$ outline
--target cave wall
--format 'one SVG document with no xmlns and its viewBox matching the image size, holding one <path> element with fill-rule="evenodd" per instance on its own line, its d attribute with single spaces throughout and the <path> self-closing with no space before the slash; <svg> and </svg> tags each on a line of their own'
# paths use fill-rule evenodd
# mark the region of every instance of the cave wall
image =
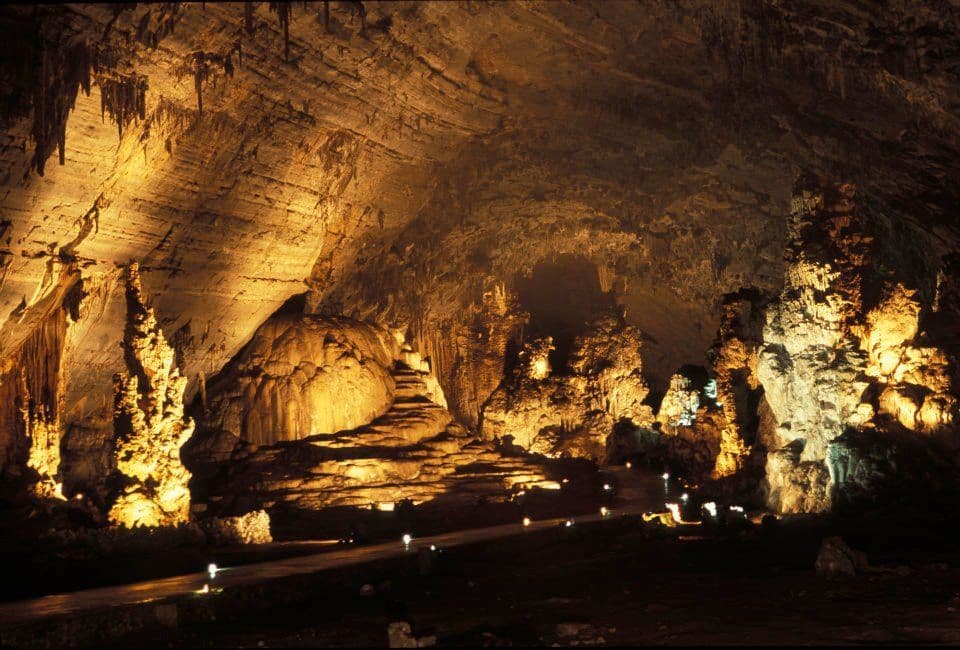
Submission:
<svg viewBox="0 0 960 650">
<path fill-rule="evenodd" d="M 782 285 L 791 185 L 800 168 L 853 184 L 876 224 L 878 256 L 904 272 L 922 300 L 934 298 L 942 255 L 956 250 L 960 131 L 957 34 L 960 11 L 949 3 L 897 0 L 873 12 L 853 3 L 746 0 L 676 2 L 664 0 L 642 6 L 627 2 L 441 3 L 366 3 L 363 17 L 352 3 L 331 2 L 328 25 L 321 4 L 247 3 L 2 7 L 6 101 L 0 111 L 0 357 L 8 369 L 49 314 L 70 304 L 63 292 L 65 278 L 78 275 L 79 319 L 66 331 L 64 352 L 43 352 L 61 360 L 60 385 L 38 408 L 59 412 L 65 483 L 105 472 L 112 425 L 112 375 L 120 369 L 124 310 L 120 268 L 136 260 L 159 322 L 174 347 L 190 399 L 289 297 L 306 291 L 308 312 L 352 316 L 404 331 L 434 369 L 455 415 L 472 426 L 501 379 L 508 348 L 530 320 L 514 294 L 538 265 L 572 253 L 587 261 L 627 322 L 645 331 L 643 369 L 650 387 L 660 394 L 683 363 L 701 363 L 718 327 L 723 296 L 748 285 L 774 295 Z M 22 435 L 7 427 L 4 446 Z"/>
</svg>

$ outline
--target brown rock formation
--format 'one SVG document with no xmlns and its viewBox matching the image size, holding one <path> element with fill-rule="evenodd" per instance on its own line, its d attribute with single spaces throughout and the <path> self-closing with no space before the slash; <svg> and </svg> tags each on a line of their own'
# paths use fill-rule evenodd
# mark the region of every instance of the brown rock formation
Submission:
<svg viewBox="0 0 960 650">
<path fill-rule="evenodd" d="M 720 478 L 731 475 L 742 469 L 753 444 L 758 426 L 758 408 L 762 390 L 757 372 L 757 353 L 761 343 L 761 331 L 763 316 L 763 298 L 754 290 L 748 289 L 726 296 L 722 304 L 721 324 L 713 347 L 710 352 L 712 368 L 716 376 L 716 403 L 722 407 L 724 420 L 721 431 L 720 450 L 715 463 L 714 476 Z"/>
<path fill-rule="evenodd" d="M 352 429 L 368 423 L 388 410 L 394 399 L 394 383 L 389 371 L 399 354 L 399 345 L 392 334 L 383 329 L 346 319 L 305 317 L 301 314 L 291 313 L 270 318 L 225 370 L 205 387 L 203 428 L 220 430 L 255 446 L 272 444 L 284 440 L 297 440 L 311 435 Z"/>
<path fill-rule="evenodd" d="M 237 452 L 208 483 L 208 492 L 204 497 L 213 513 L 280 507 L 309 510 L 341 506 L 392 509 L 397 502 L 409 500 L 416 505 L 439 498 L 472 500 L 480 496 L 505 499 L 518 489 L 534 487 L 559 488 L 557 483 L 547 480 L 539 466 L 519 457 L 508 457 L 468 433 L 446 409 L 430 401 L 426 375 L 399 363 L 392 374 L 396 385 L 395 400 L 387 412 L 361 428 L 330 434 L 313 435 L 294 442 L 285 442 Z"/>
<path fill-rule="evenodd" d="M 878 434 L 888 429 L 889 415 L 910 431 L 943 431 L 951 426 L 958 406 L 950 385 L 949 361 L 942 350 L 917 342 L 919 304 L 904 286 L 884 277 L 878 265 L 879 255 L 862 209 L 856 205 L 852 186 L 802 181 L 795 200 L 792 225 L 793 241 L 787 253 L 787 271 L 784 290 L 768 308 L 757 372 L 778 425 L 770 440 L 764 441 L 769 451 L 767 469 L 771 503 L 784 511 L 820 511 L 831 507 L 831 493 L 850 479 L 852 491 L 865 488 L 850 477 L 861 461 L 878 454 L 898 454 L 896 441 Z M 873 475 L 858 477 L 867 482 L 883 481 L 885 472 L 900 472 L 892 467 L 871 470 Z M 879 427 L 873 438 L 855 432 Z"/>
</svg>

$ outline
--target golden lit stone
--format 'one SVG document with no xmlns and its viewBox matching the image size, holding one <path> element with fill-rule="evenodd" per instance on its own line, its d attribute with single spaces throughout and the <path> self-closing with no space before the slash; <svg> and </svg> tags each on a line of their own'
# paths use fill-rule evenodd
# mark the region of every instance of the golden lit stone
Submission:
<svg viewBox="0 0 960 650">
<path fill-rule="evenodd" d="M 127 281 L 127 327 L 124 343 L 127 350 L 128 374 L 118 374 L 115 379 L 116 387 L 115 427 L 117 436 L 114 452 L 117 469 L 126 482 L 124 490 L 109 512 L 110 522 L 128 527 L 172 525 L 189 520 L 190 494 L 187 486 L 191 475 L 180 461 L 180 450 L 193 433 L 193 420 L 183 417 L 183 395 L 187 382 L 175 366 L 173 348 L 168 345 L 152 309 L 146 305 L 137 264 L 131 264 Z"/>
</svg>

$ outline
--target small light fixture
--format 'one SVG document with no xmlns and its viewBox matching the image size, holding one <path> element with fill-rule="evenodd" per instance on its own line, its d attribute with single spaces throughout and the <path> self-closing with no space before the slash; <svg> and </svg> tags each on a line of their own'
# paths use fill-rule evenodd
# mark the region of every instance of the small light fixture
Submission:
<svg viewBox="0 0 960 650">
<path fill-rule="evenodd" d="M 664 472 L 662 475 L 662 479 L 665 481 L 669 480 L 670 476 L 668 472 Z"/>
<path fill-rule="evenodd" d="M 219 569 L 216 563 L 209 563 L 207 569 L 209 575 L 211 580 L 215 579 L 217 573 Z"/>
<path fill-rule="evenodd" d="M 529 527 L 531 523 L 531 519 L 528 517 L 524 517 L 522 520 L 522 525 L 525 527 Z"/>
<path fill-rule="evenodd" d="M 689 495 L 687 493 L 683 493 L 680 498 L 681 498 L 681 500 L 685 502 L 689 499 Z"/>
<path fill-rule="evenodd" d="M 603 486 L 604 491 L 608 491 L 612 490 L 612 486 L 608 483 L 605 483 Z"/>
<path fill-rule="evenodd" d="M 74 498 L 79 501 L 83 499 L 83 494 L 81 493 L 77 493 Z"/>
<path fill-rule="evenodd" d="M 204 584 L 204 586 L 195 593 L 202 594 L 207 594 L 211 591 L 210 590 L 209 584 Z"/>
<path fill-rule="evenodd" d="M 600 508 L 600 514 L 602 518 L 604 518 L 608 516 L 610 512 L 608 508 L 604 506 Z"/>
<path fill-rule="evenodd" d="M 430 546 L 430 550 L 432 551 L 436 551 L 437 549 L 436 545 L 431 544 Z"/>
<path fill-rule="evenodd" d="M 563 478 L 561 482 L 564 484 L 565 484 L 569 483 L 569 479 L 567 478 Z"/>
<path fill-rule="evenodd" d="M 565 523 L 565 527 L 572 527 L 574 522 L 573 523 L 573 519 L 567 519 Z"/>
<path fill-rule="evenodd" d="M 402 537 L 402 542 L 405 547 L 409 546 L 410 545 L 412 541 L 412 537 L 409 533 L 405 533 Z"/>
<path fill-rule="evenodd" d="M 629 461 L 628 460 L 625 464 L 625 466 L 627 469 L 631 469 L 632 467 L 632 463 Z"/>
<path fill-rule="evenodd" d="M 717 517 L 717 510 L 715 502 L 705 502 L 702 507 L 706 510 L 711 517 Z"/>
</svg>

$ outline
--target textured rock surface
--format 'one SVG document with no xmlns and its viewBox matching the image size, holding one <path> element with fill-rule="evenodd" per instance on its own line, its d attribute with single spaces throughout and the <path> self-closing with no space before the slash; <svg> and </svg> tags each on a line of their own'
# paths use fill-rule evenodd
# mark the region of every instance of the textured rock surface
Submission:
<svg viewBox="0 0 960 650">
<path fill-rule="evenodd" d="M 123 364 L 124 301 L 119 269 L 135 259 L 192 398 L 288 298 L 309 288 L 308 311 L 397 327 L 432 369 L 455 415 L 472 427 L 501 379 L 511 339 L 520 340 L 527 313 L 538 337 L 554 336 L 558 351 L 604 302 L 649 335 L 644 346 L 646 381 L 659 394 L 683 363 L 700 364 L 719 322 L 721 296 L 749 285 L 773 294 L 780 290 L 791 181 L 800 167 L 853 183 L 877 230 L 876 257 L 917 277 L 901 279 L 926 307 L 956 291 L 956 268 L 941 261 L 956 249 L 960 135 L 957 35 L 960 11 L 949 2 L 894 0 L 877 9 L 850 0 L 693 2 L 367 3 L 364 23 L 353 4 L 332 2 L 328 27 L 319 3 L 272 12 L 268 3 L 182 3 L 2 8 L 0 141 L 0 464 L 5 478 L 33 476 L 23 409 L 52 427 L 48 441 L 60 436 L 60 475 L 41 469 L 69 492 L 101 481 L 110 470 L 113 375 Z M 815 461 L 861 399 L 835 374 L 832 385 L 796 384 L 793 396 L 769 357 L 768 402 L 801 433 L 773 432 L 773 448 L 805 435 L 801 457 Z M 889 382 L 887 398 L 867 401 L 920 430 L 948 429 L 950 387 L 906 374 Z M 842 343 L 835 363 L 854 381 L 871 369 L 869 346 L 850 339 L 845 308 L 824 303 L 808 314 L 819 324 L 795 343 L 808 352 Z M 798 266 L 771 342 L 793 331 L 789 314 L 834 273 Z M 562 278 L 554 290 L 576 303 L 562 336 L 548 330 L 550 311 L 530 298 L 548 291 L 538 277 Z M 737 464 L 744 447 L 728 429 L 720 471 Z M 918 367 L 943 364 L 917 333 Z M 839 400 L 814 406 L 805 395 L 810 387 Z M 782 405 L 796 396 L 807 421 Z M 826 433 L 805 436 L 814 420 Z"/>
<path fill-rule="evenodd" d="M 757 353 L 762 340 L 763 297 L 754 290 L 747 289 L 728 296 L 723 300 L 721 322 L 714 345 L 710 352 L 712 368 L 716 376 L 716 403 L 722 407 L 724 419 L 721 432 L 720 451 L 715 462 L 714 475 L 719 478 L 732 475 L 743 468 L 755 442 L 759 423 L 758 410 L 763 391 L 757 373 Z"/>
<path fill-rule="evenodd" d="M 180 459 L 181 449 L 194 432 L 194 421 L 184 415 L 183 397 L 186 383 L 175 364 L 173 348 L 168 345 L 152 309 L 146 305 L 137 264 L 132 264 L 128 273 L 126 290 L 127 308 L 127 325 L 124 343 L 128 372 L 115 376 L 116 390 L 114 459 L 122 490 L 108 513 L 111 523 L 127 527 L 173 525 L 188 521 L 190 509 L 189 473 Z"/>
<path fill-rule="evenodd" d="M 257 508 L 283 507 L 310 510 L 336 506 L 393 508 L 396 502 L 409 500 L 417 505 L 439 497 L 469 499 L 485 496 L 504 498 L 521 487 L 560 487 L 545 478 L 542 468 L 523 458 L 504 456 L 490 444 L 479 441 L 453 420 L 451 413 L 428 399 L 429 388 L 426 374 L 399 364 L 392 374 L 396 385 L 395 400 L 386 414 L 357 429 L 259 447 L 240 449 L 197 489 L 212 511 L 229 513 Z"/>
<path fill-rule="evenodd" d="M 902 463 L 889 461 L 903 449 L 890 435 L 890 417 L 909 431 L 945 432 L 956 418 L 956 398 L 952 395 L 950 362 L 942 350 L 917 341 L 920 304 L 913 299 L 914 293 L 885 276 L 872 230 L 855 200 L 855 188 L 801 178 L 792 213 L 792 242 L 787 251 L 787 269 L 784 289 L 769 307 L 756 372 L 778 426 L 765 443 L 769 451 L 767 469 L 771 504 L 786 512 L 823 511 L 831 506 L 831 494 L 849 482 L 849 492 L 873 493 L 882 481 L 898 474 L 903 481 L 911 478 Z M 874 431 L 873 436 L 857 436 L 861 430 Z M 853 435 L 855 444 L 846 441 Z"/>
<path fill-rule="evenodd" d="M 271 317 L 257 332 L 236 358 L 205 388 L 202 427 L 224 432 L 253 445 L 269 445 L 282 440 L 295 440 L 316 434 L 331 433 L 364 425 L 386 412 L 393 402 L 394 384 L 389 371 L 399 353 L 399 345 L 390 332 L 348 319 L 305 318 L 302 314 L 292 313 Z"/>
<path fill-rule="evenodd" d="M 510 438 L 516 444 L 531 451 L 553 457 L 564 455 L 603 459 L 606 455 L 607 439 L 616 423 L 625 420 L 633 426 L 649 426 L 653 418 L 652 410 L 644 401 L 649 391 L 643 376 L 641 353 L 641 334 L 637 328 L 624 324 L 615 317 L 607 316 L 590 323 L 585 334 L 574 339 L 566 368 L 552 374 L 547 356 L 554 346 L 552 339 L 534 339 L 525 343 L 519 352 L 517 365 L 484 405 L 482 433 L 487 440 Z"/>
<path fill-rule="evenodd" d="M 216 544 L 263 544 L 272 542 L 269 514 L 263 510 L 259 510 L 235 517 L 213 517 L 203 520 L 201 525 L 210 540 Z"/>
<path fill-rule="evenodd" d="M 815 563 L 816 572 L 827 577 L 852 576 L 859 572 L 869 570 L 869 564 L 865 554 L 852 549 L 839 537 L 830 537 L 823 540 Z"/>
</svg>

